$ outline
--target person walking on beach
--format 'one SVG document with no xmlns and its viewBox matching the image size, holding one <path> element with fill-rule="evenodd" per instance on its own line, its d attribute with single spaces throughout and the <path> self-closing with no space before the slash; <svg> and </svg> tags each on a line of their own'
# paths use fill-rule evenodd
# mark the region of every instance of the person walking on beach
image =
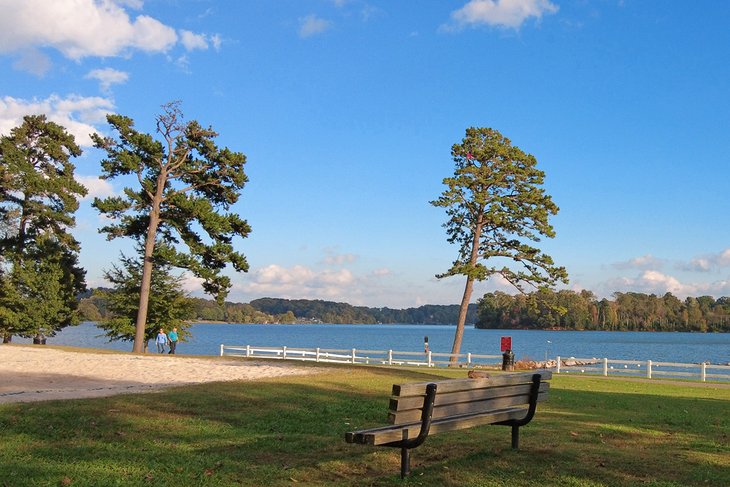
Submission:
<svg viewBox="0 0 730 487">
<path fill-rule="evenodd" d="M 165 352 L 165 346 L 168 342 L 168 338 L 163 329 L 161 328 L 156 338 L 157 351 L 161 354 Z"/>
<path fill-rule="evenodd" d="M 169 345 L 170 349 L 168 353 L 169 354 L 175 354 L 176 347 L 178 340 L 177 328 L 173 328 L 171 332 L 168 335 Z"/>
</svg>

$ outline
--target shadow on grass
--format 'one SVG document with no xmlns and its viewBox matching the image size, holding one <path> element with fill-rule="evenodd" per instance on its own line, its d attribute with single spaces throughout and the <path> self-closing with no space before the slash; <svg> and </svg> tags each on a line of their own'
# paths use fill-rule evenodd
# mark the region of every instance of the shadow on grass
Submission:
<svg viewBox="0 0 730 487">
<path fill-rule="evenodd" d="M 728 400 L 679 398 L 656 395 L 554 389 L 550 401 L 541 404 L 533 422 L 523 429 L 520 452 L 510 450 L 509 428 L 485 427 L 434 436 L 413 452 L 414 475 L 405 481 L 399 480 L 399 450 L 345 444 L 343 437 L 346 431 L 385 424 L 391 383 L 428 380 L 430 373 L 353 368 L 335 369 L 316 376 L 252 382 L 222 383 L 172 389 L 160 393 L 85 400 L 0 406 L 0 485 L 454 485 L 586 485 L 730 485 L 730 449 L 728 442 Z"/>
</svg>

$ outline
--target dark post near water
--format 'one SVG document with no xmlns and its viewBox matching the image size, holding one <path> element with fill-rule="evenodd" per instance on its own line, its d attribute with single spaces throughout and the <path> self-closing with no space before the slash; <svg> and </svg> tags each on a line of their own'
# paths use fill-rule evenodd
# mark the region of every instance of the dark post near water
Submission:
<svg viewBox="0 0 730 487">
<path fill-rule="evenodd" d="M 428 336 L 424 336 L 424 353 L 428 354 L 429 350 Z"/>
<path fill-rule="evenodd" d="M 503 353 L 502 371 L 514 371 L 514 354 L 512 351 L 512 340 L 511 336 L 503 336 L 500 341 L 501 343 L 501 350 Z"/>
</svg>

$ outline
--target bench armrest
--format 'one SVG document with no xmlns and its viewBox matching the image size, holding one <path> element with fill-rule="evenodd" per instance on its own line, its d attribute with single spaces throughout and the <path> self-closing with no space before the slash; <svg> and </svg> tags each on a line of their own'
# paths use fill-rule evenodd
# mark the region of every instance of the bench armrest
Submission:
<svg viewBox="0 0 730 487">
<path fill-rule="evenodd" d="M 415 448 L 421 445 L 428 436 L 432 420 L 432 416 L 437 389 L 437 384 L 431 383 L 426 386 L 426 393 L 423 404 L 421 418 L 421 427 L 418 435 L 414 438 L 404 438 L 401 440 L 385 444 L 382 446 L 397 447 L 407 449 Z M 404 436 L 407 436 L 408 429 L 404 429 Z"/>
</svg>

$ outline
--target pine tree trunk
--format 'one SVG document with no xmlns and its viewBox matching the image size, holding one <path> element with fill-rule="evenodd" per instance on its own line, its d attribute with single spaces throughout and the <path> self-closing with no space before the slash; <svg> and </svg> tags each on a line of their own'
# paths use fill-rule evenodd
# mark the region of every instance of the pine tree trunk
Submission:
<svg viewBox="0 0 730 487">
<path fill-rule="evenodd" d="M 139 305 L 135 329 L 135 336 L 133 348 L 133 353 L 146 353 L 146 342 L 145 335 L 153 266 L 153 254 L 156 242 L 156 236 L 160 218 L 160 206 L 163 198 L 163 194 L 166 177 L 165 172 L 158 177 L 157 186 L 157 191 L 152 202 L 152 207 L 150 211 L 150 219 L 144 246 L 143 268 L 140 287 L 140 294 Z"/>
<path fill-rule="evenodd" d="M 450 366 L 456 366 L 458 361 L 458 357 L 463 339 L 465 324 L 469 303 L 472 295 L 474 279 L 468 276 L 459 312 L 455 335 L 450 358 Z"/>
<path fill-rule="evenodd" d="M 461 345 L 463 340 L 464 331 L 468 308 L 472 293 L 475 278 L 468 274 L 465 288 L 459 312 L 454 341 L 452 348 L 450 360 L 450 367 L 456 366 L 458 360 L 457 356 L 460 352 Z M 473 267 L 477 265 L 479 253 L 479 246 L 483 225 L 483 218 L 480 211 L 477 217 L 473 236 L 472 237 L 472 246 L 470 256 L 470 266 Z"/>
</svg>

